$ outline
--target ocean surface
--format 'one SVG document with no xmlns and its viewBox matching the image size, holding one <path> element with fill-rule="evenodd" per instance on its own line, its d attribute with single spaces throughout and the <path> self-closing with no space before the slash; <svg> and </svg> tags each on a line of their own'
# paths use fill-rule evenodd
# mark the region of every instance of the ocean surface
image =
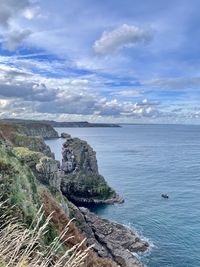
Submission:
<svg viewBox="0 0 200 267">
<path fill-rule="evenodd" d="M 151 245 L 149 252 L 139 256 L 146 266 L 151 267 L 200 267 L 200 126 L 168 125 L 127 125 L 120 128 L 55 128 L 59 133 L 64 132 L 70 133 L 74 137 L 79 137 L 87 141 L 94 149 L 97 153 L 99 171 L 116 191 L 125 198 L 125 203 L 121 205 L 106 206 L 95 210 L 96 213 L 107 218 L 126 225 L 132 228 L 149 241 Z M 64 140 L 59 139 L 47 141 L 59 161 L 61 158 L 61 146 Z M 168 193 L 169 199 L 160 198 L 162 193 Z"/>
</svg>

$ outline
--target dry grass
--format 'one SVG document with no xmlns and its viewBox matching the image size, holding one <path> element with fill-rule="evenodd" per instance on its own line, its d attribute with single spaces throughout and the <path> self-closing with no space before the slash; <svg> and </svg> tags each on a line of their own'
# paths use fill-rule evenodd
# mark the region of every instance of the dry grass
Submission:
<svg viewBox="0 0 200 267">
<path fill-rule="evenodd" d="M 67 238 L 66 237 L 69 229 L 70 221 L 66 226 L 60 234 L 49 246 L 45 246 L 41 241 L 46 233 L 49 223 L 51 219 L 51 214 L 44 222 L 44 213 L 42 212 L 42 208 L 39 210 L 33 222 L 31 227 L 27 229 L 24 224 L 19 222 L 16 218 L 13 218 L 8 215 L 6 211 L 7 208 L 5 203 L 0 203 L 1 214 L 0 221 L 0 266 L 7 267 L 48 267 L 52 266 L 59 267 L 81 267 L 88 254 L 89 248 L 84 250 L 85 251 L 79 249 L 85 241 L 84 239 L 81 243 L 75 245 L 69 249 L 62 253 L 61 252 L 62 245 L 68 240 L 65 239 L 70 239 L 69 234 Z"/>
<path fill-rule="evenodd" d="M 87 247 L 83 240 L 85 240 L 85 236 L 80 231 L 73 222 L 69 224 L 70 220 L 66 215 L 60 206 L 52 197 L 48 191 L 48 190 L 44 189 L 41 193 L 41 201 L 43 204 L 46 217 L 47 217 L 51 214 L 52 214 L 51 218 L 51 222 L 55 225 L 58 230 L 59 233 L 63 231 L 66 225 L 69 225 L 69 229 L 67 235 L 68 233 L 68 236 L 72 236 L 73 237 L 67 240 L 67 236 L 66 237 L 65 235 L 66 242 L 63 242 L 67 245 L 65 246 L 74 247 L 75 244 L 80 244 L 79 249 L 79 251 L 84 251 L 88 248 Z M 91 249 L 88 251 L 88 255 L 85 259 L 82 267 L 117 267 L 116 263 L 111 260 L 110 259 L 97 256 Z"/>
</svg>

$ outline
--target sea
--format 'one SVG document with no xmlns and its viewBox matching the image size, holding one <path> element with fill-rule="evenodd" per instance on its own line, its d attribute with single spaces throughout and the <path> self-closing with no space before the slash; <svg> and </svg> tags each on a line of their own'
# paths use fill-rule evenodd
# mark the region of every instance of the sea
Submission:
<svg viewBox="0 0 200 267">
<path fill-rule="evenodd" d="M 72 135 L 72 137 L 78 137 L 88 142 L 97 153 L 99 172 L 104 176 L 107 181 L 125 200 L 124 204 L 112 205 L 105 206 L 93 209 L 97 214 L 114 221 L 125 225 L 136 231 L 139 235 L 150 243 L 150 248 L 147 252 L 138 255 L 141 261 L 148 267 L 200 267 L 200 126 L 194 125 L 122 125 L 122 128 L 55 128 L 59 133 L 66 132 Z M 56 139 L 46 141 L 55 154 L 57 160 L 61 160 L 61 149 L 64 139 Z M 170 195 L 168 199 L 161 198 L 162 193 Z"/>
</svg>

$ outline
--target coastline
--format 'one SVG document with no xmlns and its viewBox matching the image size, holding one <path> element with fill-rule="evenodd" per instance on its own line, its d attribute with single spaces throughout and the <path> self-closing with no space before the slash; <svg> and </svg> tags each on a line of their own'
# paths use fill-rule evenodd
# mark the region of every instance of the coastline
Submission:
<svg viewBox="0 0 200 267">
<path fill-rule="evenodd" d="M 131 253 L 136 252 L 144 252 L 149 248 L 149 244 L 143 240 L 133 231 L 121 224 L 100 217 L 86 209 L 80 207 L 85 203 L 89 203 L 95 205 L 111 205 L 117 203 L 123 205 L 124 199 L 118 195 L 99 172 L 96 153 L 93 149 L 86 141 L 66 135 L 65 141 L 62 148 L 62 163 L 55 160 L 54 154 L 46 142 L 53 137 L 55 141 L 60 138 L 55 130 L 51 126 L 39 123 L 25 124 L 7 122 L 0 123 L 1 144 L 0 151 L 3 160 L 2 167 L 5 171 L 5 179 L 1 181 L 5 187 L 4 194 L 12 200 L 15 193 L 15 206 L 20 210 L 23 215 L 22 219 L 28 226 L 31 222 L 37 209 L 38 205 L 44 205 L 44 210 L 47 217 L 55 210 L 52 221 L 54 227 L 60 231 L 70 220 L 75 219 L 70 227 L 75 235 L 73 244 L 83 241 L 85 237 L 87 247 L 93 244 L 95 245 L 91 252 L 92 258 L 87 258 L 85 267 L 89 266 L 114 267 L 118 266 L 125 267 L 140 267 L 145 266 Z M 22 176 L 28 189 L 21 192 Z M 74 196 L 82 202 L 76 206 L 73 200 L 69 197 Z M 29 208 L 21 204 L 23 203 L 30 203 L 32 213 L 30 214 Z M 11 186 L 7 187 L 8 182 L 13 184 L 16 191 L 13 191 Z M 56 232 L 51 232 L 49 238 L 53 238 Z M 86 265 L 88 260 L 92 265 Z M 29 181 L 29 175 L 31 175 L 31 179 Z M 13 171 L 7 171 L 8 168 Z M 96 265 L 97 261 L 100 265 Z"/>
<path fill-rule="evenodd" d="M 77 197 L 73 195 L 68 198 L 73 204 L 77 206 L 78 216 L 80 216 L 79 212 L 81 213 L 84 219 L 84 223 L 80 227 L 83 232 L 86 236 L 88 240 L 88 245 L 95 244 L 94 249 L 98 255 L 110 258 L 116 262 L 119 266 L 124 267 L 144 267 L 144 264 L 139 260 L 139 256 L 136 256 L 135 253 L 143 253 L 149 250 L 149 243 L 145 240 L 135 231 L 126 226 L 123 225 L 104 218 L 95 214 L 87 209 L 91 205 L 97 206 L 99 205 L 103 205 L 124 204 L 125 199 L 117 194 L 113 197 L 105 200 L 84 198 Z M 67 143 L 72 142 L 73 138 L 69 134 L 65 133 L 61 133 L 61 138 Z M 104 233 L 107 224 L 108 230 L 105 235 Z M 108 233 L 116 232 L 113 236 Z M 85 141 L 80 140 L 85 145 Z M 77 143 L 78 138 L 75 138 Z M 76 214 L 75 217 L 76 220 Z"/>
</svg>

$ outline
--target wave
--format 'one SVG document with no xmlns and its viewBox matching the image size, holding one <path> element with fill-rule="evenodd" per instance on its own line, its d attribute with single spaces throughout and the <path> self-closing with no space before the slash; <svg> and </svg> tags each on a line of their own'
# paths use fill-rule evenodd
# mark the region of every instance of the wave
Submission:
<svg viewBox="0 0 200 267">
<path fill-rule="evenodd" d="M 141 239 L 145 241 L 149 244 L 149 248 L 144 252 L 142 252 L 141 254 L 145 256 L 145 255 L 149 255 L 151 252 L 153 248 L 157 248 L 157 247 L 151 239 L 147 237 L 143 234 L 143 230 L 136 228 L 133 224 L 129 222 L 130 223 L 124 224 L 123 224 L 124 226 L 129 228 L 130 229 Z M 138 253 L 135 254 L 140 254 L 140 253 L 139 251 Z"/>
</svg>

